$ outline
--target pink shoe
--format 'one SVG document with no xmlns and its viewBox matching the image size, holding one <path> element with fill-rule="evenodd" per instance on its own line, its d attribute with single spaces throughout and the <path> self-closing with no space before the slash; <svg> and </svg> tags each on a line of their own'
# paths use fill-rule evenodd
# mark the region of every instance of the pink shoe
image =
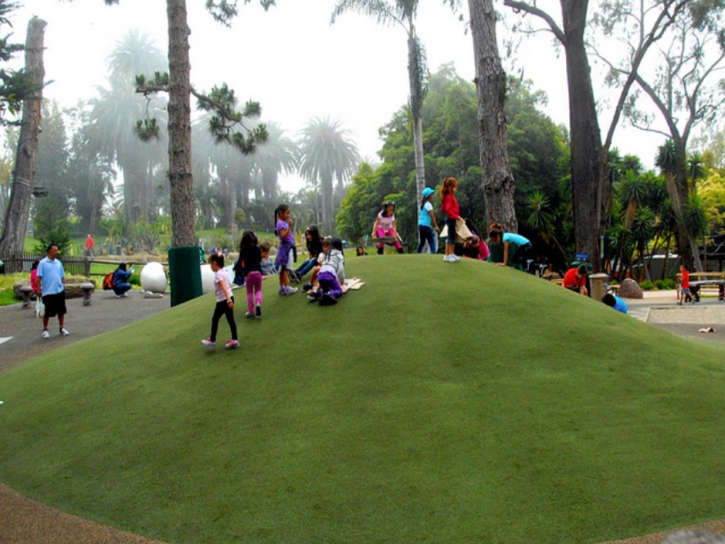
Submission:
<svg viewBox="0 0 725 544">
<path fill-rule="evenodd" d="M 228 340 L 225 345 L 225 349 L 230 350 L 237 349 L 241 346 L 238 340 Z"/>
</svg>

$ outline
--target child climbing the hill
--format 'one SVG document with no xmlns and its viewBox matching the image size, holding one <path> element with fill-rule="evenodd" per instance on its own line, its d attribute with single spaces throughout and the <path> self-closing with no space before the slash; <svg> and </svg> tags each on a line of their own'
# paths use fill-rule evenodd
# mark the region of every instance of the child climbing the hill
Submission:
<svg viewBox="0 0 725 544">
<path fill-rule="evenodd" d="M 234 317 L 234 300 L 228 275 L 224 268 L 224 259 L 223 255 L 215 253 L 209 257 L 209 263 L 213 272 L 215 273 L 214 283 L 216 296 L 216 304 L 212 319 L 210 335 L 208 339 L 202 340 L 202 344 L 209 349 L 214 349 L 216 346 L 216 339 L 219 321 L 222 315 L 225 315 L 230 328 L 232 338 L 226 342 L 225 349 L 236 349 L 240 347 L 237 336 L 237 329 Z"/>
<path fill-rule="evenodd" d="M 246 317 L 252 319 L 261 317 L 262 293 L 262 255 L 258 244 L 258 240 L 253 231 L 248 230 L 243 233 L 241 240 L 239 260 L 241 264 L 244 275 L 247 294 L 248 310 Z"/>
<path fill-rule="evenodd" d="M 324 306 L 329 305 L 336 304 L 339 297 L 343 295 L 342 286 L 345 278 L 344 273 L 344 256 L 341 238 L 328 236 L 324 239 L 323 244 L 324 256 L 321 262 L 321 266 L 317 278 L 316 290 L 311 291 L 308 298 L 311 301 L 319 300 L 320 305 Z"/>
<path fill-rule="evenodd" d="M 454 177 L 449 177 L 444 179 L 440 194 L 441 200 L 441 210 L 446 216 L 447 235 L 445 245 L 445 251 L 444 262 L 452 263 L 460 261 L 460 257 L 454 254 L 456 235 L 456 224 L 460 216 L 459 206 L 455 196 L 457 189 L 457 179 Z"/>
<path fill-rule="evenodd" d="M 421 254 L 427 241 L 430 253 L 435 254 L 437 250 L 436 234 L 439 230 L 433 210 L 432 199 L 435 192 L 432 188 L 427 187 L 422 190 L 422 198 L 419 213 L 418 229 L 419 231 L 419 243 L 417 249 L 417 253 Z"/>
<path fill-rule="evenodd" d="M 383 208 L 379 213 L 376 219 L 372 233 L 372 237 L 382 238 L 391 237 L 395 239 L 393 244 L 398 253 L 402 254 L 403 250 L 400 242 L 396 227 L 395 213 L 395 204 L 393 201 L 384 203 Z M 382 256 L 385 244 L 382 242 L 377 245 L 377 253 Z"/>
<path fill-rule="evenodd" d="M 293 220 L 290 219 L 291 211 L 287 204 L 280 204 L 275 210 L 275 222 L 276 226 L 275 231 L 278 236 L 280 241 L 275 264 L 278 270 L 279 276 L 279 295 L 288 296 L 297 292 L 297 288 L 293 288 L 289 286 L 289 278 L 288 269 L 292 269 L 293 259 L 293 254 L 295 243 L 292 231 Z"/>
</svg>

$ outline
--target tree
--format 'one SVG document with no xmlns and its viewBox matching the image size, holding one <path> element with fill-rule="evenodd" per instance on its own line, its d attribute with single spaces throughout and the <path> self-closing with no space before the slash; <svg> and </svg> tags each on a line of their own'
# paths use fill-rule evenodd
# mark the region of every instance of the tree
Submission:
<svg viewBox="0 0 725 544">
<path fill-rule="evenodd" d="M 5 125 L 9 123 L 5 116 L 6 112 L 14 115 L 20 112 L 24 98 L 38 91 L 37 82 L 37 77 L 27 73 L 27 69 L 13 70 L 5 68 L 0 68 L 0 124 Z M 10 36 L 5 34 L 0 43 L 0 60 L 6 62 L 13 58 L 16 54 L 24 49 L 23 45 L 9 41 Z M 8 15 L 17 8 L 18 4 L 11 0 L 0 0 L 0 28 L 11 25 Z"/>
<path fill-rule="evenodd" d="M 339 0 L 333 12 L 331 24 L 335 22 L 337 17 L 349 10 L 354 10 L 376 18 L 378 23 L 393 25 L 398 24 L 407 32 L 408 58 L 408 74 L 410 94 L 409 102 L 411 118 L 413 126 L 413 135 L 416 178 L 416 203 L 421 200 L 422 192 L 426 185 L 423 139 L 423 129 L 421 111 L 426 92 L 427 69 L 426 65 L 425 50 L 416 33 L 415 22 L 419 0 L 397 0 L 393 3 L 389 0 Z"/>
<path fill-rule="evenodd" d="M 325 226 L 328 233 L 333 232 L 334 202 L 333 182 L 336 178 L 340 185 L 351 176 L 357 166 L 359 158 L 356 145 L 348 139 L 348 131 L 341 128 L 339 120 L 334 122 L 329 119 L 314 118 L 301 130 L 301 138 L 298 144 L 300 151 L 299 171 L 301 176 L 314 184 L 320 183 L 322 195 L 322 214 L 321 221 Z"/>
<path fill-rule="evenodd" d="M 637 3 L 642 9 L 638 15 L 629 0 L 602 4 L 608 16 L 598 19 L 606 22 L 608 30 L 638 17 L 639 25 L 625 60 L 626 71 L 619 70 L 626 78 L 620 89 L 619 96 L 604 144 L 602 140 L 591 76 L 585 34 L 588 24 L 588 0 L 559 0 L 561 11 L 561 24 L 551 15 L 532 2 L 515 0 L 504 0 L 504 4 L 516 12 L 534 16 L 540 20 L 565 50 L 569 101 L 571 145 L 572 198 L 577 252 L 588 254 L 596 270 L 601 268 L 598 249 L 600 236 L 604 231 L 609 215 L 608 211 L 611 188 L 606 170 L 609 147 L 631 88 L 648 52 L 691 0 L 653 0 L 653 7 L 642 2 Z M 650 26 L 645 25 L 646 20 L 652 22 Z"/>
<path fill-rule="evenodd" d="M 0 239 L 0 255 L 11 255 L 20 253 L 23 248 L 30 207 L 30 197 L 32 192 L 39 137 L 38 129 L 40 125 L 43 82 L 44 78 L 43 49 L 45 21 L 33 16 L 28 25 L 28 33 L 26 43 L 25 69 L 32 81 L 34 90 L 25 97 L 19 141 L 16 156 L 13 186 L 4 221 L 3 233 Z"/>
<path fill-rule="evenodd" d="M 487 213 L 487 224 L 498 222 L 508 231 L 517 232 L 518 227 L 514 204 L 515 183 L 510 167 L 507 146 L 507 130 L 504 106 L 506 91 L 506 75 L 501 64 L 496 36 L 496 15 L 492 0 L 469 0 L 470 23 L 474 46 L 476 69 L 475 81 L 478 92 L 478 123 L 480 139 L 480 157 L 483 191 Z"/>
</svg>

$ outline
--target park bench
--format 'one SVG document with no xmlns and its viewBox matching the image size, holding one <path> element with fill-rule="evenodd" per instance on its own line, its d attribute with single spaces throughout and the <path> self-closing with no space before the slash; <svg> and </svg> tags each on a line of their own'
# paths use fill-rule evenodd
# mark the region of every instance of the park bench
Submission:
<svg viewBox="0 0 725 544">
<path fill-rule="evenodd" d="M 718 300 L 722 302 L 725 298 L 725 279 L 706 279 L 704 280 L 696 280 L 690 282 L 690 292 L 695 302 L 700 302 L 700 289 L 705 286 L 718 286 Z"/>
</svg>

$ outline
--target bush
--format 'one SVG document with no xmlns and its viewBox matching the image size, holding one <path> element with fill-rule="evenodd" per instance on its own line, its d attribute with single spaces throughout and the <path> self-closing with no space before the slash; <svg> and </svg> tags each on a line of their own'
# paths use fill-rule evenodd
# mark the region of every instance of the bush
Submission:
<svg viewBox="0 0 725 544">
<path fill-rule="evenodd" d="M 664 290 L 671 290 L 676 288 L 676 283 L 675 279 L 671 278 L 667 278 L 662 280 L 658 280 L 655 282 L 657 289 Z"/>
<path fill-rule="evenodd" d="M 656 290 L 657 286 L 653 282 L 649 280 L 646 280 L 639 283 L 639 287 L 644 291 Z"/>
</svg>

